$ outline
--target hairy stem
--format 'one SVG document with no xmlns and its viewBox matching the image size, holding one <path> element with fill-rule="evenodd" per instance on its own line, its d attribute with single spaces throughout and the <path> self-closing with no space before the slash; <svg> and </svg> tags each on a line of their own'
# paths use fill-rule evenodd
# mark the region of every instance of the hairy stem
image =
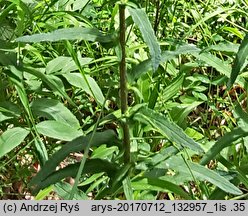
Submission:
<svg viewBox="0 0 248 216">
<path fill-rule="evenodd" d="M 121 112 L 124 116 L 126 112 L 128 107 L 127 94 L 127 84 L 126 63 L 126 55 L 125 44 L 126 46 L 125 35 L 126 28 L 125 23 L 125 5 L 120 3 L 119 8 L 120 29 L 120 39 L 121 52 L 122 56 L 119 67 L 120 73 L 120 88 L 121 108 Z M 129 164 L 130 160 L 130 137 L 128 124 L 127 119 L 124 119 L 122 127 L 123 129 L 123 136 L 124 136 L 123 140 L 124 150 L 125 148 L 124 155 L 124 162 Z"/>
</svg>

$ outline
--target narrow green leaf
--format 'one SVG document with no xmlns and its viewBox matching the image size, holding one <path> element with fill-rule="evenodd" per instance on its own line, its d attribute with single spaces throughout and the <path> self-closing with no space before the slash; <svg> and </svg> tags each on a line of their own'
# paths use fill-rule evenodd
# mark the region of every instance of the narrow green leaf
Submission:
<svg viewBox="0 0 248 216">
<path fill-rule="evenodd" d="M 88 145 L 89 141 L 91 138 L 92 134 L 90 134 L 86 136 L 81 136 L 69 142 L 68 142 L 58 151 L 47 161 L 43 167 L 40 172 L 38 172 L 36 176 L 31 180 L 30 184 L 35 186 L 38 183 L 42 181 L 48 177 L 56 168 L 59 164 L 62 161 L 71 153 L 81 151 Z M 96 132 L 93 137 L 92 142 L 92 146 L 98 146 L 102 144 L 105 144 L 109 146 L 118 145 L 120 144 L 119 141 L 116 136 L 115 132 L 112 130 L 106 130 L 108 131 L 100 132 Z"/>
<path fill-rule="evenodd" d="M 148 108 L 153 109 L 154 109 L 155 106 L 157 102 L 159 94 L 160 84 L 161 86 L 161 82 L 160 80 L 158 81 L 157 82 L 152 90 L 152 91 L 149 98 Z"/>
<path fill-rule="evenodd" d="M 105 188 L 97 194 L 96 199 L 100 199 L 107 195 L 108 194 L 112 194 L 116 192 L 122 185 L 122 183 L 125 178 L 132 167 L 133 165 L 130 163 L 126 163 L 128 164 L 125 164 L 120 168 L 118 170 L 110 180 L 110 186 L 109 188 Z"/>
<path fill-rule="evenodd" d="M 134 190 L 150 190 L 162 192 L 172 192 L 178 195 L 187 200 L 191 200 L 191 197 L 179 186 L 171 182 L 164 180 L 163 180 L 156 178 L 143 178 L 143 179 L 136 181 L 132 182 L 132 186 Z"/>
<path fill-rule="evenodd" d="M 230 78 L 228 82 L 228 87 L 230 88 L 234 83 L 244 64 L 248 55 L 248 33 L 243 40 L 240 46 L 233 65 Z"/>
<path fill-rule="evenodd" d="M 199 59 L 203 61 L 209 66 L 211 66 L 215 68 L 216 70 L 225 75 L 228 77 L 230 76 L 231 71 L 231 67 L 227 64 L 217 57 L 209 53 L 204 52 L 199 54 L 197 53 L 193 53 L 194 56 Z"/>
<path fill-rule="evenodd" d="M 209 66 L 213 67 L 214 68 L 222 74 L 223 74 L 229 78 L 231 75 L 231 68 L 228 64 L 212 54 L 210 53 L 206 53 L 204 52 L 200 54 L 196 53 L 192 53 L 195 57 L 203 61 Z M 245 82 L 243 78 L 239 77 L 238 79 L 238 83 L 242 86 L 244 86 L 244 82 Z"/>
<path fill-rule="evenodd" d="M 128 10 L 134 22 L 139 28 L 146 43 L 149 48 L 151 56 L 152 62 L 152 67 L 154 71 L 157 70 L 158 67 L 160 63 L 161 57 L 161 52 L 159 44 L 155 35 L 153 29 L 147 16 L 145 12 L 141 9 L 134 8 L 128 7 Z"/>
<path fill-rule="evenodd" d="M 204 52 L 212 50 L 217 51 L 232 53 L 237 53 L 239 49 L 239 46 L 240 45 L 229 42 L 221 42 L 221 43 L 214 45 L 212 45 L 208 47 L 205 50 L 204 48 Z"/>
<path fill-rule="evenodd" d="M 29 131 L 23 128 L 17 127 L 10 129 L 6 131 L 2 134 L 1 133 L 0 140 L 0 158 L 2 157 L 9 152 L 22 143 L 27 135 L 29 134 Z"/>
<path fill-rule="evenodd" d="M 80 88 L 93 97 L 94 97 L 102 106 L 105 100 L 105 99 L 102 92 L 100 88 L 94 79 L 88 75 L 85 75 L 85 76 L 87 79 L 90 86 L 90 88 L 89 87 L 83 77 L 82 74 L 78 73 L 69 73 L 63 75 L 71 85 L 75 86 L 79 88 Z M 94 95 L 92 95 L 92 91 L 90 89 L 94 90 Z"/>
<path fill-rule="evenodd" d="M 237 28 L 230 27 L 228 26 L 224 26 L 223 29 L 225 31 L 227 31 L 235 35 L 241 39 L 243 39 L 244 38 L 242 32 Z"/>
<path fill-rule="evenodd" d="M 127 176 L 122 182 L 124 193 L 127 201 L 128 200 L 134 200 L 134 197 L 132 188 L 131 181 L 129 176 Z"/>
<path fill-rule="evenodd" d="M 35 200 L 43 200 L 46 196 L 50 196 L 49 195 L 53 190 L 53 186 L 50 186 L 46 188 L 45 189 L 40 191 L 35 197 Z"/>
<path fill-rule="evenodd" d="M 67 200 L 69 199 L 69 196 L 72 189 L 72 186 L 68 183 L 64 182 L 60 182 L 60 183 L 55 184 L 55 190 L 56 192 L 62 199 Z M 77 189 L 74 195 L 73 200 L 88 200 L 88 198 L 86 194 L 81 191 L 82 190 Z"/>
<path fill-rule="evenodd" d="M 138 113 L 134 115 L 134 119 L 144 123 L 149 124 L 156 130 L 160 132 L 163 135 L 167 137 L 171 141 L 176 143 L 177 145 L 187 147 L 198 152 L 203 152 L 203 150 L 200 145 L 191 138 L 185 134 L 183 130 L 177 125 L 173 122 L 169 121 L 166 117 L 161 115 L 150 109 L 146 108 L 141 108 L 138 112 Z"/>
<path fill-rule="evenodd" d="M 201 181 L 206 181 L 211 182 L 211 183 L 225 191 L 225 192 L 237 195 L 239 195 L 243 193 L 235 186 L 231 183 L 224 177 L 220 176 L 218 173 L 203 166 L 192 162 L 187 160 L 188 166 L 185 163 L 182 157 L 180 156 L 173 156 L 167 160 L 163 163 L 159 165 L 159 167 L 172 169 L 179 172 L 191 175 L 191 173 L 197 179 Z"/>
<path fill-rule="evenodd" d="M 78 186 L 83 186 L 88 185 L 94 182 L 98 179 L 102 177 L 103 177 L 104 173 L 105 172 L 99 172 L 101 173 L 97 173 L 92 175 L 88 178 L 79 184 Z"/>
<path fill-rule="evenodd" d="M 179 74 L 178 77 L 177 77 L 171 81 L 171 82 L 168 86 L 167 85 L 163 91 L 163 102 L 166 102 L 167 101 L 177 94 L 182 86 L 184 79 L 185 74 Z"/>
<path fill-rule="evenodd" d="M 238 127 L 236 128 L 235 128 L 230 132 L 226 134 L 222 137 L 210 148 L 208 152 L 206 152 L 200 162 L 200 164 L 205 165 L 211 160 L 213 160 L 221 151 L 223 149 L 227 147 L 232 145 L 234 141 L 238 140 L 240 138 L 244 138 L 242 137 L 248 136 L 248 133 L 247 129 L 246 131 L 242 128 Z"/>
<path fill-rule="evenodd" d="M 179 46 L 176 50 L 172 51 L 166 51 L 162 52 L 161 58 L 160 62 L 164 63 L 171 60 L 175 58 L 179 55 L 187 54 L 191 54 L 195 53 L 196 54 L 200 53 L 201 49 L 197 48 L 195 45 L 189 44 L 186 44 Z M 136 65 L 129 71 L 128 72 L 128 81 L 132 83 L 134 81 L 147 72 L 152 69 L 152 61 L 151 59 L 147 59 Z"/>
<path fill-rule="evenodd" d="M 8 119 L 15 118 L 19 117 L 21 113 L 21 111 L 19 107 L 15 104 L 9 101 L 2 101 L 4 102 L 0 102 L 0 122 Z"/>
<path fill-rule="evenodd" d="M 102 145 L 98 147 L 99 148 L 94 149 L 94 151 L 91 156 L 92 160 L 94 158 L 98 158 L 105 159 L 110 158 L 114 153 L 115 152 L 116 152 L 118 148 L 115 146 L 110 147 L 106 147 L 106 145 Z"/>
<path fill-rule="evenodd" d="M 76 117 L 72 114 L 70 110 L 63 105 L 62 103 L 57 100 L 44 98 L 40 98 L 35 100 L 31 103 L 31 108 L 33 112 L 33 114 L 37 116 L 41 116 L 46 118 L 50 120 L 56 120 L 56 121 L 64 123 L 72 127 L 77 129 L 81 127 L 80 126 L 79 122 Z"/>
<path fill-rule="evenodd" d="M 52 120 L 49 120 L 38 123 L 36 126 L 38 132 L 46 136 L 57 139 L 66 141 L 70 141 L 82 135 L 83 132 L 76 129 L 77 128 L 72 127 L 65 123 Z"/>
<path fill-rule="evenodd" d="M 59 29 L 52 32 L 36 34 L 29 36 L 28 35 L 20 37 L 15 40 L 18 42 L 22 42 L 35 43 L 47 41 L 48 42 L 52 42 L 64 40 L 83 40 L 95 42 L 108 43 L 112 43 L 114 46 L 115 36 L 111 35 L 104 34 L 97 29 L 93 28 L 74 27 L 76 28 L 71 28 Z"/>
<path fill-rule="evenodd" d="M 50 174 L 45 178 L 39 181 L 33 188 L 32 192 L 35 194 L 39 191 L 49 186 L 50 185 L 57 183 L 63 179 L 67 177 L 71 177 L 75 178 L 77 174 L 80 164 L 80 162 L 72 164 L 71 164 L 67 166 L 66 167 L 53 172 Z M 103 172 L 108 174 L 110 177 L 114 175 L 118 170 L 118 165 L 110 162 L 106 160 L 98 159 L 91 159 L 86 161 L 82 174 L 92 174 L 99 173 Z"/>
<path fill-rule="evenodd" d="M 65 98 L 72 106 L 77 107 L 76 105 L 67 94 L 62 88 L 61 90 L 61 86 L 59 86 L 57 82 L 53 79 L 49 79 L 49 76 L 45 75 L 46 74 L 42 72 L 37 69 L 33 68 L 29 68 L 25 67 L 27 68 L 23 68 L 23 72 L 24 71 L 37 77 L 47 84 L 51 89 L 52 90 L 56 93 L 63 98 Z"/>
<path fill-rule="evenodd" d="M 54 74 L 55 72 L 57 75 L 60 70 L 60 72 L 59 74 L 68 73 L 72 71 L 76 71 L 78 68 L 74 61 L 73 61 L 72 57 L 60 56 L 48 62 L 47 66 L 46 67 L 46 73 L 49 74 Z M 81 66 L 83 66 L 90 63 L 92 60 L 92 58 L 84 58 L 80 57 L 79 60 Z"/>
</svg>

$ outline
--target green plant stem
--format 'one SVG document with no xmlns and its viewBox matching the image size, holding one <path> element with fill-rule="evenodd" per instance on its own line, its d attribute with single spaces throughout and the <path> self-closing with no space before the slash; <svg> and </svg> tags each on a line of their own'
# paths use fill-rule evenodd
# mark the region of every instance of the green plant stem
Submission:
<svg viewBox="0 0 248 216">
<path fill-rule="evenodd" d="M 154 32 L 156 36 L 157 34 L 157 32 L 160 21 L 160 0 L 158 0 L 154 3 L 156 4 L 155 8 L 156 6 L 156 12 L 154 24 Z"/>
<path fill-rule="evenodd" d="M 120 88 L 121 108 L 121 112 L 124 116 L 128 108 L 127 93 L 127 84 L 126 63 L 126 52 L 125 47 L 126 43 L 125 38 L 125 33 L 126 29 L 125 22 L 125 4 L 120 4 L 119 7 L 120 30 L 120 42 L 122 58 L 121 59 L 119 68 L 120 72 Z M 124 155 L 124 162 L 128 164 L 131 160 L 130 153 L 130 139 L 129 128 L 127 119 L 124 119 L 123 124 L 122 122 L 123 134 Z"/>
</svg>

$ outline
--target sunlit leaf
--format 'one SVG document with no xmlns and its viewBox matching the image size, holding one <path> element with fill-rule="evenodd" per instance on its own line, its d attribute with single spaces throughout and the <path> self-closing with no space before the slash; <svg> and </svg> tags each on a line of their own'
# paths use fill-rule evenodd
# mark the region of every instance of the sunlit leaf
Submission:
<svg viewBox="0 0 248 216">
<path fill-rule="evenodd" d="M 2 134 L 1 133 L 0 140 L 0 158 L 2 157 L 9 152 L 22 143 L 27 135 L 29 134 L 29 131 L 23 128 L 17 127 L 10 129 L 6 131 Z"/>
<path fill-rule="evenodd" d="M 151 56 L 152 62 L 152 67 L 154 71 L 157 69 L 160 63 L 161 57 L 161 52 L 159 44 L 155 35 L 152 27 L 145 11 L 141 9 L 128 7 L 128 10 L 134 22 L 139 28 L 146 43 L 149 48 Z"/>
<path fill-rule="evenodd" d="M 228 82 L 228 87 L 231 87 L 234 83 L 236 79 L 237 78 L 239 73 L 240 73 L 242 68 L 245 63 L 246 59 L 248 55 L 248 33 L 243 40 L 240 46 L 237 54 L 233 64 L 230 78 Z"/>
<path fill-rule="evenodd" d="M 47 119 L 54 120 L 64 123 L 70 126 L 70 127 L 77 128 L 77 130 L 80 126 L 79 122 L 76 117 L 72 114 L 70 110 L 63 105 L 62 103 L 57 100 L 44 98 L 40 98 L 35 100 L 31 103 L 31 108 L 34 114 L 34 115 L 39 116 L 46 117 Z"/>
<path fill-rule="evenodd" d="M 17 42 L 23 42 L 34 43 L 47 41 L 48 42 L 53 42 L 63 40 L 82 40 L 91 41 L 95 42 L 96 41 L 104 43 L 109 43 L 115 41 L 115 36 L 111 35 L 104 34 L 98 30 L 94 28 L 93 28 L 74 27 L 76 28 L 71 28 L 59 29 L 52 32 L 47 33 L 43 33 L 23 36 L 16 39 Z"/>
<path fill-rule="evenodd" d="M 160 132 L 163 135 L 167 137 L 171 141 L 176 143 L 177 145 L 187 147 L 198 152 L 203 152 L 203 150 L 200 145 L 191 138 L 185 134 L 183 130 L 177 125 L 173 122 L 168 120 L 166 117 L 161 115 L 150 109 L 146 108 L 141 108 L 138 113 L 134 115 L 134 118 L 139 121 L 144 123 L 149 124 L 156 130 Z"/>
<path fill-rule="evenodd" d="M 149 190 L 163 192 L 169 193 L 167 192 L 172 192 L 176 194 L 181 196 L 183 198 L 189 200 L 191 199 L 189 195 L 179 186 L 171 182 L 164 180 L 163 180 L 156 178 L 143 178 L 140 180 L 132 182 L 132 186 L 134 190 Z"/>
<path fill-rule="evenodd" d="M 93 78 L 88 75 L 86 75 L 87 80 L 89 84 L 89 87 L 83 77 L 80 73 L 69 73 L 63 75 L 68 81 L 71 85 L 75 86 L 83 90 L 87 93 L 93 97 L 95 96 L 95 98 L 102 106 L 105 100 L 105 99 L 101 90 L 97 83 Z M 92 96 L 92 91 L 95 94 L 93 95 Z M 90 89 L 91 87 L 91 91 Z"/>
<path fill-rule="evenodd" d="M 190 175 L 192 174 L 196 179 L 203 181 L 208 181 L 220 188 L 228 193 L 233 193 L 231 194 L 239 195 L 243 193 L 235 186 L 231 183 L 224 177 L 220 176 L 219 174 L 214 171 L 207 168 L 206 167 L 190 161 L 187 161 L 187 166 L 186 164 L 181 156 L 174 156 L 162 163 L 158 166 L 162 168 L 167 168 Z"/>
<path fill-rule="evenodd" d="M 49 121 L 43 121 L 36 125 L 37 131 L 42 134 L 49 137 L 57 139 L 66 141 L 70 141 L 82 135 L 83 132 L 76 129 L 77 128 L 72 127 L 65 123 L 52 120 L 47 120 Z"/>
</svg>

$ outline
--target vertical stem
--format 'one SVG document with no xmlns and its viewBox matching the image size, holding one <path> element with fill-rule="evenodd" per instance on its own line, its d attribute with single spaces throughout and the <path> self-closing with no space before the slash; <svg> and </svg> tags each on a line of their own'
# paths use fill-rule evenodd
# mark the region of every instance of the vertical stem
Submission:
<svg viewBox="0 0 248 216">
<path fill-rule="evenodd" d="M 128 107 L 127 96 L 127 85 L 126 64 L 126 52 L 125 47 L 126 43 L 125 34 L 126 29 L 125 22 L 125 4 L 120 4 L 119 7 L 120 30 L 120 34 L 119 37 L 121 49 L 122 56 L 119 67 L 120 73 L 120 88 L 121 108 L 121 112 L 124 116 L 126 112 Z M 130 156 L 130 137 L 128 124 L 127 119 L 123 119 L 123 125 L 122 123 L 123 132 L 124 140 L 123 138 L 124 152 L 124 161 L 125 163 L 129 163 L 131 159 Z"/>
<path fill-rule="evenodd" d="M 156 6 L 155 4 L 156 9 L 156 13 L 154 23 L 154 30 L 156 36 L 157 34 L 157 32 L 160 20 L 160 15 L 159 17 L 160 13 L 160 0 L 158 0 L 155 2 Z"/>
</svg>

